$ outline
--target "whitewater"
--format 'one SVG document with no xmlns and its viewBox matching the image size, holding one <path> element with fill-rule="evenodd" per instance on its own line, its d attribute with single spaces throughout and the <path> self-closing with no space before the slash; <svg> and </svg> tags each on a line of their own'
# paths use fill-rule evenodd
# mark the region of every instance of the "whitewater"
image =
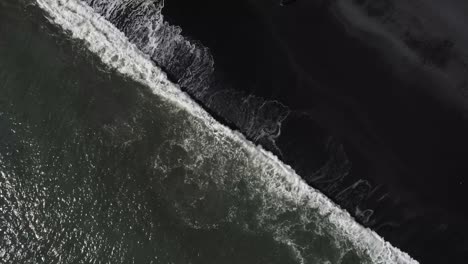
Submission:
<svg viewBox="0 0 468 264">
<path fill-rule="evenodd" d="M 257 181 L 261 181 L 266 187 L 269 194 L 295 205 L 315 210 L 328 221 L 335 236 L 351 242 L 353 247 L 369 257 L 372 263 L 419 263 L 407 254 L 394 247 L 371 230 L 360 225 L 346 212 L 321 193 L 305 183 L 289 166 L 284 164 L 273 154 L 247 140 L 241 133 L 234 131 L 218 122 L 196 103 L 174 83 L 170 82 L 165 73 L 154 64 L 151 59 L 130 42 L 125 35 L 103 17 L 97 13 L 89 6 L 79 0 L 36 0 L 37 5 L 46 12 L 49 20 L 70 34 L 73 38 L 84 41 L 89 50 L 99 56 L 103 63 L 120 73 L 146 86 L 157 96 L 189 114 L 199 123 L 201 128 L 207 130 L 220 141 L 231 141 L 240 146 L 257 166 L 265 168 L 263 173 L 256 175 Z M 303 215 L 304 219 L 307 223 L 307 215 Z M 278 207 L 287 205 L 279 203 Z"/>
</svg>

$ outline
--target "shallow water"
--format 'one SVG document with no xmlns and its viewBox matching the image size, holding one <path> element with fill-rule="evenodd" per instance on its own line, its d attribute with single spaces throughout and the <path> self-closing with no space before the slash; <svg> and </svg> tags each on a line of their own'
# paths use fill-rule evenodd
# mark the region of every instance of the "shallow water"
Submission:
<svg viewBox="0 0 468 264">
<path fill-rule="evenodd" d="M 349 263 L 371 263 L 379 258 L 383 263 L 399 263 L 395 255 L 368 231 L 353 224 L 349 229 L 363 232 L 352 237 L 336 224 L 338 216 L 350 223 L 349 215 L 327 203 L 325 208 L 319 207 L 322 196 L 306 186 L 297 176 L 278 169 L 275 162 L 269 162 L 259 150 L 231 135 L 207 126 L 207 122 L 186 109 L 103 64 L 100 58 L 88 50 L 90 44 L 73 38 L 46 20 L 44 12 L 30 1 L 5 0 L 0 3 L 0 131 L 0 257 L 4 263 Z M 365 248 L 375 242 L 375 248 Z M 359 239 L 363 240 L 364 246 L 359 246 Z"/>
</svg>

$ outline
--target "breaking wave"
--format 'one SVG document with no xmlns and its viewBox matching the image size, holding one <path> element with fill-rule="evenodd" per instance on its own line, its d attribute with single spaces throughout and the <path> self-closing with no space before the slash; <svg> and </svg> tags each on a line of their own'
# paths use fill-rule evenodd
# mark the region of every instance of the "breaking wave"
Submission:
<svg viewBox="0 0 468 264">
<path fill-rule="evenodd" d="M 176 144 L 166 143 L 160 151 L 174 152 L 174 149 L 181 148 L 193 159 L 185 165 L 190 169 L 200 166 L 204 163 L 198 157 L 207 157 L 215 159 L 220 164 L 218 169 L 225 169 L 234 166 L 240 161 L 249 164 L 244 168 L 240 168 L 238 175 L 223 174 L 220 178 L 212 179 L 217 187 L 238 192 L 242 191 L 235 187 L 242 183 L 255 192 L 249 194 L 255 196 L 260 202 L 256 219 L 261 228 L 273 234 L 276 240 L 290 246 L 300 263 L 307 263 L 309 240 L 296 238 L 293 234 L 304 233 L 310 237 L 313 234 L 320 234 L 328 239 L 330 246 L 342 252 L 336 260 L 340 264 L 348 251 L 356 251 L 365 263 L 417 263 L 410 256 L 389 244 L 371 230 L 360 225 L 347 213 L 322 194 L 308 185 L 288 166 L 284 164 L 274 155 L 249 141 L 241 134 L 219 123 L 175 84 L 170 81 L 165 73 L 151 60 L 150 56 L 144 53 L 135 45 L 130 43 L 127 37 L 112 24 L 93 10 L 89 5 L 78 0 L 36 0 L 38 6 L 46 12 L 50 20 L 68 32 L 76 39 L 84 41 L 90 51 L 98 55 L 102 62 L 124 75 L 146 86 L 157 96 L 171 105 L 174 112 L 183 112 L 191 116 L 182 135 L 181 143 Z M 210 225 L 187 214 L 181 216 L 195 228 L 210 228 Z M 242 221 L 239 212 L 226 212 L 232 221 Z M 293 214 L 294 221 L 286 222 L 280 220 L 287 214 Z M 155 44 L 153 52 L 165 56 L 169 56 L 158 50 Z M 216 145 L 220 148 L 206 149 L 207 142 L 212 146 Z M 229 154 L 220 154 L 219 149 L 229 150 Z M 165 155 L 160 155 L 154 159 L 156 164 Z M 140 1 L 140 5 L 150 5 L 150 1 Z M 161 27 L 155 26 L 155 39 Z M 208 63 L 199 57 L 196 63 Z M 159 170 L 169 169 L 162 166 L 154 166 Z M 88 1 L 97 6 L 99 1 Z M 196 155 L 202 148 L 203 154 Z M 131 12 L 130 8 L 121 12 Z M 195 206 L 192 210 L 201 210 Z M 178 54 L 174 51 L 170 56 Z M 200 77 L 201 72 L 194 75 Z"/>
</svg>

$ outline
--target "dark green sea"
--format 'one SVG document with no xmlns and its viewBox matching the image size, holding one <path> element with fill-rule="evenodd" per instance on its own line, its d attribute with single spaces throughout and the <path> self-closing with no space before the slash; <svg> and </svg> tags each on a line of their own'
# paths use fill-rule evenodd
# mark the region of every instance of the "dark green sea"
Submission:
<svg viewBox="0 0 468 264">
<path fill-rule="evenodd" d="M 162 96 L 146 85 L 102 62 L 103 53 L 91 52 L 90 44 L 46 19 L 52 17 L 33 1 L 17 0 L 0 0 L 0 263 L 307 263 L 374 263 L 378 252 L 382 254 L 381 263 L 401 263 L 392 250 L 371 232 L 355 224 L 349 215 L 303 183 L 298 176 L 278 167 L 279 160 L 269 161 L 269 156 L 234 132 L 227 134 L 213 120 L 207 121 L 175 100 Z M 127 55 L 119 53 L 113 62 Z M 58 1 L 65 5 L 70 1 Z"/>
</svg>

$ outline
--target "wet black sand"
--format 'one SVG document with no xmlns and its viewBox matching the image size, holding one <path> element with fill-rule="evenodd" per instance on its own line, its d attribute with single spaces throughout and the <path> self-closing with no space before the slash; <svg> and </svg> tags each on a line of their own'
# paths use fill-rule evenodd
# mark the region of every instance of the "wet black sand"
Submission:
<svg viewBox="0 0 468 264">
<path fill-rule="evenodd" d="M 350 35 L 334 16 L 329 5 L 308 1 L 297 1 L 285 6 L 270 1 L 266 4 L 262 1 L 172 1 L 166 1 L 163 13 L 170 23 L 181 26 L 184 35 L 200 41 L 211 50 L 215 61 L 215 73 L 229 79 L 233 87 L 269 99 L 276 99 L 290 108 L 291 112 L 283 124 L 282 133 L 277 142 L 282 154 L 282 159 L 293 167 L 311 183 L 346 208 L 364 224 L 372 228 L 393 244 L 423 263 L 459 263 L 468 254 L 467 231 L 468 210 L 464 203 L 468 183 L 464 179 L 468 171 L 468 164 L 465 160 L 468 155 L 468 125 L 460 111 L 448 102 L 433 96 L 431 90 L 443 91 L 445 83 L 435 83 L 422 71 L 414 70 L 415 74 L 402 76 L 395 69 L 395 65 L 402 65 L 406 62 L 395 57 L 391 63 L 385 56 L 395 51 L 381 52 L 367 42 Z M 318 179 L 315 171 L 331 158 L 327 179 Z M 339 143 L 343 144 L 343 149 L 352 165 L 347 176 L 348 166 Z"/>
</svg>

